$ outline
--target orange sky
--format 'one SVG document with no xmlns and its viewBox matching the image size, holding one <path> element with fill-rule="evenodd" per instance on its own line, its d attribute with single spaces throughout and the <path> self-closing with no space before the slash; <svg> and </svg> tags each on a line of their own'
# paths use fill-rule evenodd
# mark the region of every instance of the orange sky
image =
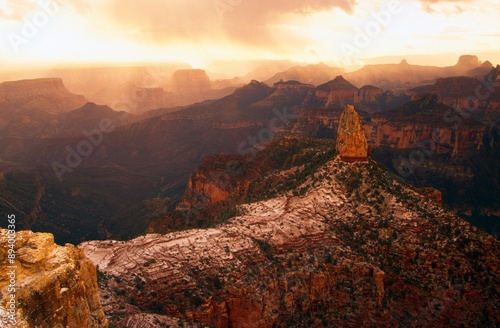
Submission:
<svg viewBox="0 0 500 328">
<path fill-rule="evenodd" d="M 449 54 L 449 65 L 453 64 L 459 54 L 478 54 L 481 60 L 489 59 L 495 64 L 500 62 L 500 2 L 495 0 L 474 1 L 470 0 L 390 0 L 386 1 L 360 0 L 119 0 L 0 0 L 0 27 L 2 31 L 0 56 L 3 66 L 102 63 L 136 63 L 174 61 L 187 62 L 194 67 L 209 68 L 212 61 L 287 60 L 308 63 L 324 62 L 338 66 L 361 65 L 369 58 L 391 55 Z"/>
</svg>

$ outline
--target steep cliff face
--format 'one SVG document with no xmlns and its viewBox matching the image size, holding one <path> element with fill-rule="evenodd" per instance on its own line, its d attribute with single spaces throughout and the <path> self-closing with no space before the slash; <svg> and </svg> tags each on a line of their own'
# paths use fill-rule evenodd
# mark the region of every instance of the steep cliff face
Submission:
<svg viewBox="0 0 500 328">
<path fill-rule="evenodd" d="M 427 95 L 408 103 L 397 110 L 384 113 L 377 113 L 372 116 L 370 122 L 364 125 L 369 142 L 374 147 L 384 147 L 394 149 L 411 149 L 424 148 L 433 153 L 459 155 L 466 155 L 475 152 L 483 147 L 483 139 L 487 131 L 486 126 L 471 118 L 462 118 L 448 106 L 440 102 L 437 95 Z"/>
<path fill-rule="evenodd" d="M 358 90 L 358 98 L 360 102 L 368 104 L 372 103 L 376 103 L 379 99 L 379 97 L 383 94 L 383 90 L 379 88 L 372 85 L 365 85 Z"/>
<path fill-rule="evenodd" d="M 469 118 L 470 117 L 489 126 L 493 125 L 500 120 L 499 110 L 500 78 L 499 79 L 500 67 L 490 69 L 488 73 L 478 77 L 452 77 L 439 79 L 432 85 L 428 85 L 412 89 L 407 92 L 412 98 L 412 100 L 416 100 L 427 94 L 434 94 L 438 96 L 438 100 L 453 108 L 463 117 Z"/>
<path fill-rule="evenodd" d="M 335 79 L 319 86 L 314 90 L 314 99 L 311 104 L 317 107 L 321 107 L 344 108 L 346 105 L 356 103 L 358 100 L 358 88 L 353 85 L 341 76 L 337 76 Z"/>
<path fill-rule="evenodd" d="M 25 80 L 0 83 L 0 103 L 8 104 L 24 109 L 35 109 L 44 110 L 50 113 L 54 113 L 65 112 L 82 106 L 87 102 L 84 96 L 74 94 L 67 90 L 60 78 L 43 78 L 41 79 Z"/>
<path fill-rule="evenodd" d="M 295 188 L 318 166 L 329 160 L 335 153 L 335 143 L 328 140 L 316 140 L 288 137 L 284 137 L 267 144 L 265 148 L 253 156 L 220 154 L 206 157 L 190 179 L 176 212 L 165 218 L 161 218 L 150 225 L 150 231 L 162 233 L 171 231 L 179 221 L 198 221 L 203 226 L 221 222 L 237 213 L 235 205 L 261 200 Z M 200 227 L 195 225 L 184 225 L 184 227 Z"/>
<path fill-rule="evenodd" d="M 433 85 L 429 85 L 413 88 L 407 92 L 412 96 L 412 100 L 417 100 L 423 96 L 429 94 L 437 94 L 439 100 L 451 107 L 463 109 L 467 108 L 471 108 L 470 99 L 474 99 L 476 92 L 476 88 L 483 86 L 480 81 L 476 78 L 462 76 L 458 77 L 440 78 Z M 477 104 L 483 107 L 488 103 L 488 99 L 487 99 Z"/>
<path fill-rule="evenodd" d="M 200 69 L 182 69 L 184 70 L 179 70 L 174 73 L 169 82 L 169 89 L 175 92 L 188 93 L 197 94 L 203 91 L 210 89 L 211 85 L 210 80 L 205 71 Z"/>
<path fill-rule="evenodd" d="M 367 159 L 368 153 L 368 146 L 362 125 L 361 118 L 352 105 L 347 105 L 340 118 L 336 142 L 336 149 L 342 160 L 347 161 L 362 161 Z"/>
<path fill-rule="evenodd" d="M 500 319 L 497 309 L 500 304 L 497 296 L 500 288 L 498 254 L 500 246 L 497 240 L 447 212 L 415 191 L 393 180 L 390 174 L 373 162 L 346 163 L 337 158 L 320 167 L 298 188 L 270 199 L 241 206 L 242 214 L 216 228 L 178 232 L 163 235 L 151 234 L 126 242 L 94 241 L 82 244 L 84 251 L 99 268 L 101 275 L 100 285 L 105 311 L 113 324 L 120 326 L 147 312 L 160 322 L 175 317 L 218 327 L 347 326 L 390 325 L 421 326 L 492 326 Z"/>
<path fill-rule="evenodd" d="M 16 234 L 14 250 L 16 255 L 15 262 L 7 269 L 8 249 L 7 230 L 1 230 L 0 242 L 2 246 L 0 250 L 0 260 L 6 270 L 15 270 L 16 322 L 16 327 L 108 327 L 107 320 L 101 307 L 95 267 L 91 261 L 86 258 L 82 250 L 71 245 L 61 246 L 54 244 L 53 235 L 46 233 L 34 233 L 30 231 L 21 231 Z M 5 274 L 0 277 L 0 285 L 1 299 L 0 308 L 4 314 L 8 313 L 10 296 L 9 286 L 11 277 Z"/>
<path fill-rule="evenodd" d="M 226 183 L 228 181 L 229 177 L 223 173 L 217 175 L 218 179 L 211 178 L 198 171 L 189 179 L 181 204 L 187 208 L 190 208 L 197 205 L 208 206 L 224 200 L 228 198 L 231 194 L 225 189 L 229 189 Z"/>
</svg>

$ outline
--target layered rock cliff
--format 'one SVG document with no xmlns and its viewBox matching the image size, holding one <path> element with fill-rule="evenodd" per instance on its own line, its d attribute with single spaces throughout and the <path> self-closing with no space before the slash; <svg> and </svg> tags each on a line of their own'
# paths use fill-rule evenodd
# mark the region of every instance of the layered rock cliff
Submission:
<svg viewBox="0 0 500 328">
<path fill-rule="evenodd" d="M 396 181 L 373 161 L 346 164 L 337 158 L 322 166 L 297 188 L 270 199 L 241 206 L 242 214 L 215 228 L 177 232 L 164 235 L 150 234 L 127 242 L 107 241 L 86 242 L 82 246 L 85 252 L 99 268 L 101 277 L 100 284 L 105 312 L 113 324 L 122 325 L 148 313 L 159 322 L 174 317 L 217 327 L 330 326 L 383 326 L 399 324 L 405 326 L 476 326 L 493 327 L 500 319 L 498 294 L 500 290 L 498 253 L 500 245 L 494 238 L 449 213 L 410 188 Z"/>
<path fill-rule="evenodd" d="M 338 130 L 336 142 L 336 149 L 342 160 L 347 161 L 362 161 L 367 159 L 368 153 L 368 146 L 362 125 L 361 118 L 352 105 L 347 105 L 341 115 L 338 127 Z"/>
<path fill-rule="evenodd" d="M 87 102 L 84 96 L 74 94 L 67 90 L 60 78 L 40 78 L 40 79 L 13 81 L 0 83 L 0 109 L 4 106 L 12 105 L 19 109 L 32 109 L 43 110 L 49 113 L 55 113 L 64 112 L 81 107 Z"/>
<path fill-rule="evenodd" d="M 483 139 L 487 132 L 487 127 L 471 118 L 462 118 L 448 106 L 440 102 L 438 95 L 426 95 L 413 101 L 409 102 L 397 110 L 384 113 L 377 113 L 372 116 L 370 122 L 364 125 L 368 139 L 374 148 L 384 147 L 394 149 L 411 149 L 424 148 L 431 152 L 450 154 L 454 156 L 460 155 L 464 156 L 475 152 L 483 147 Z"/>
<path fill-rule="evenodd" d="M 319 86 L 314 90 L 314 100 L 310 103 L 316 107 L 328 107 L 337 108 L 339 107 L 344 108 L 346 105 L 356 103 L 358 100 L 358 88 L 353 85 L 341 76 L 337 76 L 335 79 Z"/>
<path fill-rule="evenodd" d="M 2 229 L 0 240 L 0 261 L 5 269 L 3 274 L 0 278 L 0 291 L 1 295 L 0 308 L 3 318 L 7 317 L 12 325 L 8 327 L 108 327 L 107 320 L 101 307 L 95 267 L 91 261 L 86 258 L 82 250 L 71 245 L 59 246 L 54 243 L 53 235 L 46 233 L 34 233 L 30 231 L 20 231 L 15 236 L 15 243 L 13 249 L 16 255 L 14 263 L 9 263 L 8 259 L 9 253 L 7 230 Z M 15 318 L 8 318 L 9 311 L 11 307 L 8 302 L 11 298 L 11 294 L 15 295 L 16 313 Z M 15 281 L 15 292 L 9 289 Z M 14 272 L 12 276 L 6 274 Z"/>
<path fill-rule="evenodd" d="M 200 69 L 182 69 L 184 70 L 179 70 L 174 73 L 169 82 L 169 88 L 176 92 L 189 93 L 197 94 L 210 88 L 211 87 L 210 80 L 205 71 Z"/>
</svg>

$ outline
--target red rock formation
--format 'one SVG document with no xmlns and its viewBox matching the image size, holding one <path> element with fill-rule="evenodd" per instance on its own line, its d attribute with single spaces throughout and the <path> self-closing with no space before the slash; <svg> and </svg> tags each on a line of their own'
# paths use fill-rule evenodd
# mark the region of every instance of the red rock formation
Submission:
<svg viewBox="0 0 500 328">
<path fill-rule="evenodd" d="M 460 77 L 439 78 L 434 85 L 428 85 L 415 88 L 408 91 L 412 98 L 412 100 L 417 100 L 428 94 L 434 94 L 438 95 L 438 100 L 453 108 L 460 109 L 471 108 L 470 99 L 474 99 L 476 93 L 476 89 L 481 85 L 480 81 L 476 78 L 460 76 Z M 477 105 L 484 106 L 488 103 L 488 99 L 484 100 Z"/>
<path fill-rule="evenodd" d="M 481 65 L 481 61 L 479 61 L 478 57 L 474 55 L 461 55 L 455 67 L 460 69 L 467 70 L 475 68 Z"/>
<path fill-rule="evenodd" d="M 362 103 L 373 103 L 377 102 L 379 97 L 383 94 L 383 90 L 372 85 L 366 85 L 359 89 L 358 94 L 358 101 Z"/>
<path fill-rule="evenodd" d="M 21 231 L 16 234 L 14 248 L 16 256 L 15 263 L 11 265 L 15 268 L 16 294 L 17 308 L 16 316 L 17 322 L 15 327 L 90 327 L 95 328 L 108 326 L 103 310 L 100 303 L 95 266 L 86 258 L 81 249 L 69 244 L 62 246 L 55 245 L 53 235 L 46 233 L 34 233 L 30 231 Z M 10 298 L 8 287 L 10 278 L 6 273 L 0 276 L 0 290 L 1 294 L 0 311 L 3 320 L 8 308 L 4 302 Z M 0 245 L 0 261 L 6 269 L 8 252 L 7 230 L 1 230 Z"/>
<path fill-rule="evenodd" d="M 437 95 L 429 95 L 408 103 L 398 110 L 384 113 L 379 113 L 372 115 L 371 122 L 364 125 L 368 140 L 373 147 L 385 147 L 395 149 L 422 149 L 429 153 L 446 153 L 456 155 L 468 154 L 479 149 L 483 146 L 483 138 L 486 132 L 486 127 L 472 119 L 462 119 L 447 106 L 439 102 Z M 457 120 L 452 121 L 450 117 L 456 116 Z"/>
<path fill-rule="evenodd" d="M 224 200 L 230 196 L 229 192 L 226 190 L 228 186 L 224 183 L 230 180 L 228 176 L 225 172 L 212 173 L 213 177 L 208 177 L 200 172 L 196 172 L 189 180 L 180 206 L 190 208 L 196 205 L 200 205 L 204 206 L 211 205 Z"/>
<path fill-rule="evenodd" d="M 335 79 L 319 86 L 315 89 L 314 94 L 321 107 L 340 107 L 342 108 L 349 104 L 357 103 L 358 99 L 358 88 L 353 85 L 346 80 L 341 76 L 337 76 Z"/>
<path fill-rule="evenodd" d="M 347 105 L 340 118 L 338 129 L 336 145 L 336 149 L 342 160 L 347 161 L 362 161 L 367 159 L 368 153 L 368 146 L 363 128 L 361 122 L 361 118 L 352 105 Z"/>
<path fill-rule="evenodd" d="M 418 188 L 415 190 L 424 196 L 428 199 L 431 200 L 437 204 L 441 206 L 442 206 L 443 201 L 442 200 L 442 193 L 441 191 L 431 187 L 421 187 L 423 188 Z"/>
</svg>

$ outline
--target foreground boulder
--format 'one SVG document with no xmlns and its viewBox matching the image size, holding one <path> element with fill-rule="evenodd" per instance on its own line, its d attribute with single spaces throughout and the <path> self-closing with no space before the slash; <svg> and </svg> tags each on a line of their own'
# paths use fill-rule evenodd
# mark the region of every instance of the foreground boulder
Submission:
<svg viewBox="0 0 500 328">
<path fill-rule="evenodd" d="M 53 234 L 45 233 L 34 233 L 30 231 L 20 231 L 15 236 L 15 259 L 13 264 L 9 262 L 8 231 L 2 229 L 0 240 L 0 262 L 4 273 L 0 277 L 0 319 L 7 323 L 7 327 L 109 327 L 101 306 L 95 266 L 85 256 L 82 250 L 70 244 L 63 246 L 55 245 Z M 13 292 L 11 278 L 15 279 L 16 317 L 10 316 L 10 307 L 9 301 Z"/>
</svg>

